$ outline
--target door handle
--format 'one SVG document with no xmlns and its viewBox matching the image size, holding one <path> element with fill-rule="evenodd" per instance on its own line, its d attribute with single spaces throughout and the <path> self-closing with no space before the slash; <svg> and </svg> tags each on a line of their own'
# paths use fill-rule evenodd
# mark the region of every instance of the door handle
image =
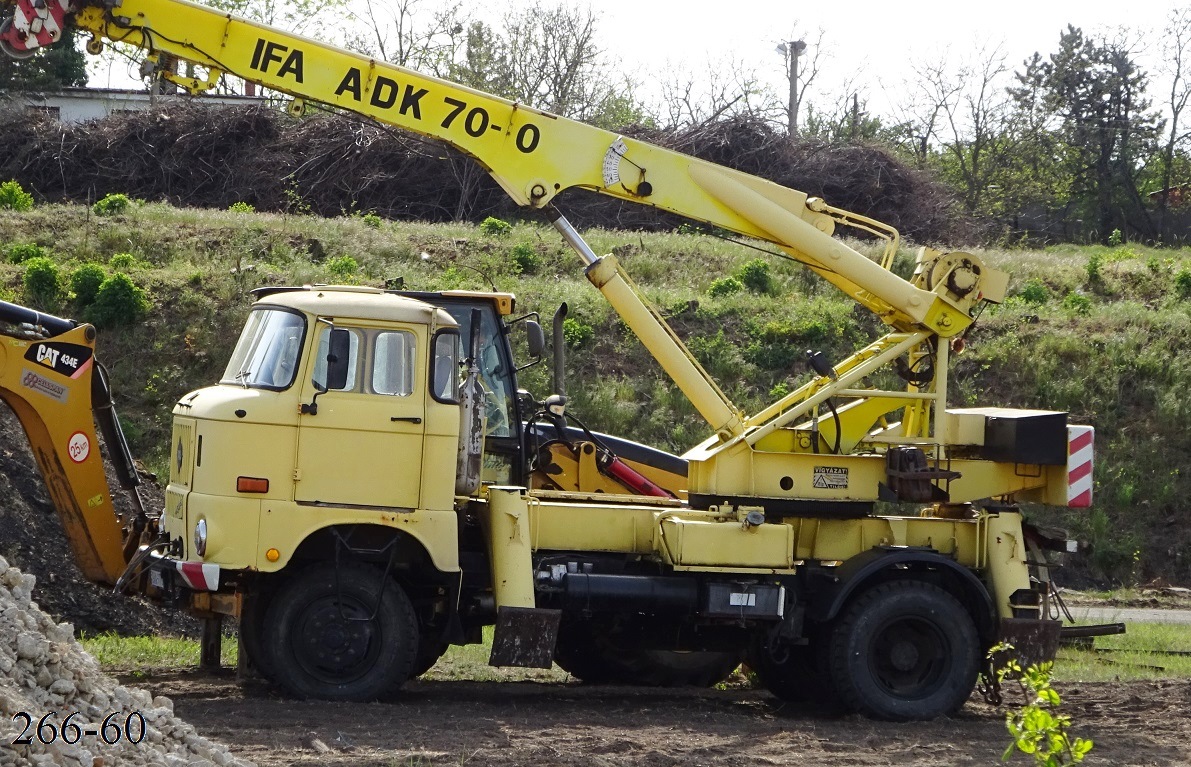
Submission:
<svg viewBox="0 0 1191 767">
<path fill-rule="evenodd" d="M 421 424 L 423 420 L 421 417 L 391 417 L 390 420 L 392 422 L 407 422 L 415 424 Z"/>
</svg>

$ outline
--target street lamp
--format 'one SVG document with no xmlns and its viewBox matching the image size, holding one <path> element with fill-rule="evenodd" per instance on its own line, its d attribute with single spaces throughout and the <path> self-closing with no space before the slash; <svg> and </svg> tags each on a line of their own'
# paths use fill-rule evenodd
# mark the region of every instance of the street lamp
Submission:
<svg viewBox="0 0 1191 767">
<path fill-rule="evenodd" d="M 799 56 L 805 52 L 807 45 L 803 40 L 782 42 L 776 48 L 777 52 L 787 57 L 789 84 L 789 136 L 792 138 L 796 136 L 798 131 L 798 62 Z"/>
</svg>

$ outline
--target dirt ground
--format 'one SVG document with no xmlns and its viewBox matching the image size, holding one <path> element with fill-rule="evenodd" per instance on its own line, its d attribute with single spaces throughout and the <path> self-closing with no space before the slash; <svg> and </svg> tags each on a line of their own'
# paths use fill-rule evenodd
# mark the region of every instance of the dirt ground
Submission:
<svg viewBox="0 0 1191 767">
<path fill-rule="evenodd" d="M 343 704 L 285 699 L 263 684 L 238 685 L 230 672 L 215 675 L 195 671 L 160 674 L 133 682 L 174 699 L 176 712 L 207 736 L 228 744 L 234 753 L 265 767 L 288 765 L 332 766 L 555 765 L 669 767 L 769 765 L 997 765 L 1008 742 L 1003 713 L 974 696 L 956 717 L 932 722 L 903 724 L 873 722 L 857 717 L 826 717 L 809 707 L 784 704 L 759 690 L 650 689 L 522 682 L 415 681 L 390 703 Z M 1095 740 L 1087 765 L 1191 765 L 1191 680 L 1070 685 L 1061 691 L 1077 735 Z M 1010 764 L 1029 763 L 1019 755 Z"/>
</svg>

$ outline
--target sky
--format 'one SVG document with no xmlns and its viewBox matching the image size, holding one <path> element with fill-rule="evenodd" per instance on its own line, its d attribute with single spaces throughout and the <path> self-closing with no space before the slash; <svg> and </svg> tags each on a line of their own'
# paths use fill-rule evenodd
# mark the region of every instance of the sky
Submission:
<svg viewBox="0 0 1191 767">
<path fill-rule="evenodd" d="M 1011 0 L 989 3 L 925 0 L 914 2 L 794 2 L 790 0 L 733 0 L 729 3 L 696 3 L 689 0 L 592 0 L 590 6 L 599 14 L 600 44 L 611 61 L 648 89 L 680 68 L 699 73 L 731 61 L 751 70 L 783 100 L 787 91 L 783 56 L 774 50 L 781 40 L 816 40 L 822 29 L 824 50 L 818 78 L 806 95 L 806 102 L 823 105 L 840 101 L 856 88 L 871 114 L 895 116 L 907 100 L 913 64 L 939 60 L 943 55 L 957 61 L 976 49 L 1002 48 L 1012 69 L 1034 52 L 1051 53 L 1067 23 L 1079 26 L 1089 33 L 1133 29 L 1139 38 L 1138 57 L 1144 68 L 1153 72 L 1160 34 L 1173 8 L 1191 6 L 1191 1 L 1156 0 L 1063 2 Z M 506 8 L 532 0 L 463 0 L 472 16 L 499 16 Z M 94 71 L 91 84 L 98 87 L 136 87 L 124 64 L 109 71 Z M 415 0 L 417 12 L 424 17 L 445 0 Z M 1160 104 L 1159 82 L 1151 82 L 1150 95 Z"/>
<path fill-rule="evenodd" d="M 1071 23 L 1087 32 L 1132 29 L 1142 34 L 1139 55 L 1146 60 L 1156 53 L 1159 35 L 1172 9 L 1191 5 L 1163 0 L 1056 2 L 1050 0 L 983 2 L 920 0 L 913 2 L 798 2 L 767 0 L 734 0 L 729 4 L 708 4 L 705 11 L 695 11 L 696 4 L 674 0 L 636 0 L 630 3 L 592 4 L 601 14 L 605 48 L 625 63 L 627 69 L 643 72 L 664 71 L 676 61 L 693 63 L 737 58 L 754 66 L 759 76 L 769 72 L 773 87 L 781 93 L 785 87 L 783 57 L 773 49 L 782 39 L 814 41 L 822 28 L 826 52 L 819 77 L 806 96 L 809 101 L 834 100 L 848 80 L 865 84 L 872 111 L 888 114 L 905 95 L 905 81 L 913 76 L 911 62 L 933 60 L 945 54 L 957 59 L 973 49 L 1002 47 L 1012 69 L 1037 50 L 1044 55 L 1055 50 L 1060 34 Z"/>
</svg>

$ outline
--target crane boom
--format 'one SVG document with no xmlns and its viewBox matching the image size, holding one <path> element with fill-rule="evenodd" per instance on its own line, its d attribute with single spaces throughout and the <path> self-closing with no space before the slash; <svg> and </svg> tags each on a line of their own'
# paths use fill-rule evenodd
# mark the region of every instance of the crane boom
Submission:
<svg viewBox="0 0 1191 767">
<path fill-rule="evenodd" d="M 112 3 L 77 3 L 14 0 L 12 20 L 0 32 L 0 46 L 21 56 L 58 39 L 52 31 L 65 25 L 67 17 L 92 38 L 89 49 L 97 53 L 104 40 L 140 46 L 153 61 L 165 54 L 209 69 L 205 79 L 167 72 L 164 77 L 195 94 L 211 89 L 224 72 L 295 97 L 299 103 L 312 100 L 445 142 L 477 161 L 520 206 L 543 209 L 563 189 L 581 188 L 680 214 L 687 218 L 777 245 L 901 331 L 928 329 L 947 338 L 967 327 L 976 292 L 965 286 L 961 295 L 906 281 L 830 235 L 838 222 L 879 227 L 879 234 L 896 239 L 895 230 L 834 208 L 797 190 L 624 136 L 184 0 L 122 0 Z"/>
</svg>

